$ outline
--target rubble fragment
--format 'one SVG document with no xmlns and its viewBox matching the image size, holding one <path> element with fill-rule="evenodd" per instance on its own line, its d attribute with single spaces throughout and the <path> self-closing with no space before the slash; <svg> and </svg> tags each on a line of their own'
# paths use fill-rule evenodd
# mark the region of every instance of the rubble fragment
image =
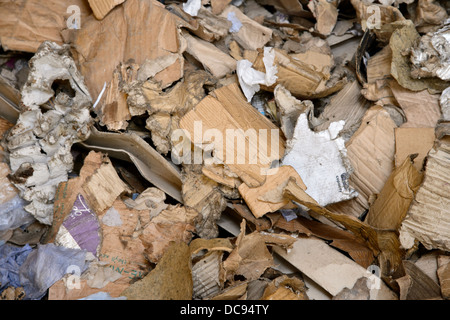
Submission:
<svg viewBox="0 0 450 320">
<path fill-rule="evenodd" d="M 20 115 L 17 123 L 10 131 L 7 137 L 7 148 L 10 154 L 11 180 L 20 191 L 23 198 L 31 203 L 24 208 L 43 223 L 51 226 L 52 220 L 53 202 L 57 184 L 68 179 L 68 173 L 73 169 L 73 161 L 70 151 L 73 144 L 87 139 L 90 133 L 91 115 L 90 117 L 91 98 L 83 80 L 68 52 L 69 46 L 62 46 L 49 42 L 44 42 L 30 62 L 31 66 L 28 80 L 22 90 L 22 103 L 27 107 Z"/>
</svg>

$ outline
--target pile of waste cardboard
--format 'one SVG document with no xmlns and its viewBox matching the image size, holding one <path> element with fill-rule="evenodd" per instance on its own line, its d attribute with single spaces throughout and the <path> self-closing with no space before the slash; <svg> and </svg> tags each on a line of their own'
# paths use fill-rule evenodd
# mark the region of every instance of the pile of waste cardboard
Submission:
<svg viewBox="0 0 450 320">
<path fill-rule="evenodd" d="M 63 0 L 57 1 L 17 0 L 0 2 L 0 131 L 1 135 L 0 190 L 0 296 L 7 300 L 119 299 L 226 300 L 310 300 L 335 299 L 407 300 L 450 299 L 450 3 L 444 0 L 198 0 L 176 1 L 136 0 Z"/>
</svg>

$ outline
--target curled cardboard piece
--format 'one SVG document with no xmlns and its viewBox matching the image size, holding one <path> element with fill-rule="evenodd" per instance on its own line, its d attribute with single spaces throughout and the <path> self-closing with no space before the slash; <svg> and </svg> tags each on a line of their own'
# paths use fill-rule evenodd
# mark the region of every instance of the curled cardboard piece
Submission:
<svg viewBox="0 0 450 320">
<path fill-rule="evenodd" d="M 141 138 L 137 134 L 131 133 L 121 133 L 101 132 L 93 129 L 91 136 L 86 141 L 81 144 L 87 148 L 103 152 L 107 152 L 110 156 L 133 163 L 144 178 L 159 188 L 178 201 L 182 202 L 181 191 L 181 177 L 179 169 L 169 162 L 160 154 Z"/>
<path fill-rule="evenodd" d="M 380 193 L 370 207 L 368 214 L 365 220 L 368 224 L 378 229 L 393 230 L 398 230 L 414 198 L 415 194 L 421 185 L 423 176 L 413 165 L 412 157 L 407 157 L 400 166 L 393 171 Z"/>
<path fill-rule="evenodd" d="M 373 106 L 367 110 L 358 129 L 346 144 L 347 156 L 354 170 L 349 179 L 349 184 L 358 192 L 358 196 L 354 199 L 329 206 L 330 211 L 345 212 L 349 215 L 359 217 L 365 210 L 369 208 L 369 199 L 372 195 L 380 193 L 391 173 L 394 167 L 395 147 L 395 135 L 394 130 L 397 126 L 391 118 L 388 112 L 382 106 Z"/>
</svg>

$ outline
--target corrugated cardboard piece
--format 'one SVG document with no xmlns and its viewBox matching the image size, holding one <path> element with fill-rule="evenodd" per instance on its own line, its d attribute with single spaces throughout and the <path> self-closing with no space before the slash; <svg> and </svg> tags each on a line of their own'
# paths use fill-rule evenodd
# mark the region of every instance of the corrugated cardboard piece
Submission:
<svg viewBox="0 0 450 320">
<path fill-rule="evenodd" d="M 428 250 L 435 249 L 450 250 L 450 183 L 449 169 L 450 167 L 450 144 L 442 142 L 441 144 L 430 151 L 428 157 L 423 184 L 417 192 L 416 196 L 400 229 L 400 238 L 402 246 L 406 248 L 411 248 L 414 244 L 415 239 L 424 245 Z"/>
<path fill-rule="evenodd" d="M 192 142 L 198 145 L 211 143 L 213 138 L 209 136 L 208 141 L 203 141 L 205 132 L 210 129 L 217 134 L 223 139 L 214 146 L 215 151 L 221 150 L 223 152 L 216 152 L 215 156 L 246 183 L 251 187 L 260 186 L 265 180 L 265 171 L 270 168 L 272 161 L 277 160 L 284 154 L 284 142 L 279 129 L 247 102 L 236 82 L 218 89 L 213 92 L 217 99 L 211 95 L 206 97 L 191 111 L 186 114 L 180 121 L 180 128 L 186 130 L 190 135 Z M 245 136 L 254 132 L 256 139 L 259 134 L 265 132 L 267 139 L 261 143 L 252 139 L 253 135 Z M 238 146 L 239 141 L 245 141 L 245 147 Z M 276 136 L 278 141 L 272 141 L 272 131 Z M 232 155 L 230 146 L 234 146 Z M 227 134 L 227 130 L 233 133 L 232 135 Z M 276 152 L 271 152 L 273 147 Z M 220 137 L 212 135 L 216 139 Z M 234 143 L 236 138 L 238 142 Z"/>
<path fill-rule="evenodd" d="M 395 145 L 395 139 L 394 130 L 397 126 L 391 118 L 388 112 L 382 106 L 372 106 L 366 113 L 361 121 L 361 125 L 346 144 L 347 156 L 354 170 L 349 179 L 350 186 L 358 192 L 358 196 L 354 199 L 329 206 L 330 210 L 338 212 L 345 212 L 349 215 L 359 217 L 365 210 L 369 208 L 369 199 L 372 195 L 380 193 L 391 173 L 394 167 Z"/>
</svg>

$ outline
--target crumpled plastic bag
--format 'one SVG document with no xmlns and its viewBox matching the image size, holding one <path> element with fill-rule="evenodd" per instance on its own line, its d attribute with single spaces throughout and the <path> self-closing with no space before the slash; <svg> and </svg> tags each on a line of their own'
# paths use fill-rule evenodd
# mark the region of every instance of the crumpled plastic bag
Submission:
<svg viewBox="0 0 450 320">
<path fill-rule="evenodd" d="M 0 232 L 3 231 L 14 229 L 27 224 L 30 224 L 36 220 L 31 214 L 24 210 L 24 206 L 29 204 L 17 195 L 17 196 L 7 202 L 0 204 Z"/>
<path fill-rule="evenodd" d="M 50 288 L 54 283 L 63 278 L 65 274 L 70 273 L 75 270 L 80 275 L 87 269 L 89 264 L 86 250 L 74 249 L 54 245 L 53 243 L 43 245 L 39 245 L 30 253 L 25 261 L 20 267 L 19 273 L 20 279 L 20 283 L 26 293 L 25 300 L 38 300 L 44 297 L 48 288 Z"/>
<path fill-rule="evenodd" d="M 20 267 L 24 262 L 30 253 L 31 253 L 32 249 L 28 244 L 22 247 L 16 246 L 8 243 L 0 246 L 0 292 L 1 292 L 8 287 L 20 287 L 19 272 Z"/>
</svg>

